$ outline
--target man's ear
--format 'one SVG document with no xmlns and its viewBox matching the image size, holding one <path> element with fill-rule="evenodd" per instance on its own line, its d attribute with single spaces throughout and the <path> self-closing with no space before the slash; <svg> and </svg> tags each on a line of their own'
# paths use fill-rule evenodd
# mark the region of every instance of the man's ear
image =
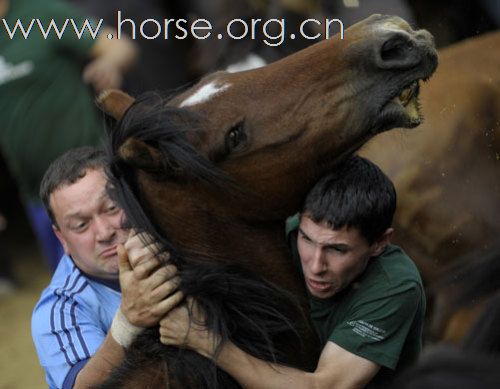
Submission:
<svg viewBox="0 0 500 389">
<path fill-rule="evenodd" d="M 381 254 L 389 243 L 394 231 L 394 229 L 392 228 L 388 228 L 377 240 L 377 241 L 372 244 L 373 249 L 372 256 L 377 256 Z"/>
<path fill-rule="evenodd" d="M 69 252 L 67 243 L 62 234 L 60 230 L 54 225 L 52 225 L 52 228 L 54 233 L 60 242 L 63 247 L 65 253 L 68 255 L 70 254 Z"/>
</svg>

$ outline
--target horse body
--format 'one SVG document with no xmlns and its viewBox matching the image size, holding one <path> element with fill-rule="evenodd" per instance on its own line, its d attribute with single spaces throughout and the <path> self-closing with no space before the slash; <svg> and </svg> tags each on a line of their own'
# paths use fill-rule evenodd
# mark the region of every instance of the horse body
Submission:
<svg viewBox="0 0 500 389">
<path fill-rule="evenodd" d="M 290 261 L 284 238 L 284 219 L 298 210 L 306 193 L 317 180 L 374 135 L 398 126 L 415 127 L 421 120 L 416 106 L 417 82 L 430 76 L 436 67 L 437 59 L 430 34 L 425 31 L 414 31 L 401 19 L 376 15 L 346 30 L 346 39 L 332 38 L 263 68 L 234 74 L 219 72 L 207 77 L 188 91 L 171 100 L 166 108 L 163 99 L 137 100 L 129 109 L 132 99 L 114 92 L 100 99 L 103 109 L 122 119 L 111 140 L 114 163 L 111 167 L 111 178 L 118 200 L 135 226 L 152 230 L 175 254 L 174 259 L 181 269 L 181 289 L 197 298 L 208 313 L 210 327 L 260 358 L 272 360 L 277 357 L 269 348 L 289 357 L 277 360 L 304 368 L 315 366 L 318 351 L 314 346 L 312 330 L 307 325 L 307 315 L 283 289 L 293 292 L 300 302 L 305 302 L 305 289 Z M 172 370 L 185 355 L 176 350 L 157 364 Z M 169 120 L 182 130 L 169 133 L 164 122 Z M 204 358 L 191 354 L 199 366 Z M 174 373 L 174 378 L 186 383 L 186 379 Z M 286 332 L 290 324 L 297 329 Z"/>
<path fill-rule="evenodd" d="M 500 231 L 500 100 L 500 54 L 498 50 L 500 43 L 500 32 L 495 32 L 454 45 L 440 51 L 440 67 L 421 95 L 426 120 L 418 130 L 405 134 L 404 139 L 395 133 L 384 134 L 368 144 L 361 154 L 377 163 L 394 181 L 398 194 L 398 209 L 395 216 L 396 239 L 415 261 L 425 280 L 429 283 L 437 281 L 448 272 L 448 266 L 467 253 L 472 254 L 468 258 L 478 258 L 497 242 Z M 442 316 L 437 313 L 433 327 L 442 329 L 433 335 L 438 338 L 446 331 Z"/>
</svg>

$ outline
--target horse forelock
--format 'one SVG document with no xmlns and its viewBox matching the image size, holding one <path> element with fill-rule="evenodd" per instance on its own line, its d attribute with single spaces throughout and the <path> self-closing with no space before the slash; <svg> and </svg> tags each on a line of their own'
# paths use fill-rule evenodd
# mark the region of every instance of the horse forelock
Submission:
<svg viewBox="0 0 500 389">
<path fill-rule="evenodd" d="M 194 149 L 188 143 L 185 136 L 187 122 L 198 123 L 195 115 L 173 107 L 165 107 L 166 99 L 155 93 L 147 93 L 136 100 L 121 119 L 108 134 L 106 149 L 109 161 L 108 172 L 109 183 L 108 188 L 110 195 L 124 210 L 127 217 L 127 226 L 149 232 L 166 250 L 176 253 L 175 247 L 153 222 L 142 206 L 143 196 L 140 190 L 140 184 L 137 180 L 137 168 L 133 166 L 120 155 L 120 147 L 128 140 L 132 138 L 143 142 L 157 149 L 162 154 L 168 151 L 169 157 L 179 160 L 179 165 L 188 164 L 193 160 L 191 173 L 195 176 L 209 180 L 215 174 L 211 166 L 200 159 Z M 183 121 L 185 125 L 179 125 L 176 120 Z"/>
<path fill-rule="evenodd" d="M 142 142 L 157 150 L 161 156 L 162 163 L 161 170 L 157 172 L 159 177 L 168 175 L 169 170 L 180 168 L 185 175 L 193 179 L 202 181 L 210 185 L 216 185 L 222 188 L 228 185 L 231 180 L 206 157 L 199 152 L 189 139 L 202 139 L 205 132 L 203 125 L 204 118 L 197 113 L 180 108 L 167 105 L 168 100 L 155 93 L 146 93 L 136 100 L 109 135 L 112 156 L 120 156 L 120 147 L 129 139 L 134 139 Z"/>
<path fill-rule="evenodd" d="M 110 195 L 124 210 L 127 216 L 128 226 L 150 232 L 166 248 L 175 252 L 175 246 L 164 236 L 159 227 L 154 224 L 153 219 L 144 208 L 145 198 L 144 187 L 148 186 L 151 192 L 151 187 L 147 185 L 142 186 L 138 175 L 142 169 L 124 158 L 120 152 L 121 148 L 130 138 L 144 143 L 159 153 L 161 165 L 156 171 L 145 171 L 151 174 L 153 180 L 159 182 L 162 187 L 168 187 L 168 182 L 176 182 L 179 178 L 167 174 L 172 167 L 182 170 L 184 175 L 181 179 L 199 183 L 214 193 L 218 191 L 234 195 L 241 194 L 240 187 L 200 153 L 189 141 L 185 135 L 202 132 L 202 126 L 203 118 L 196 113 L 177 107 L 167 106 L 168 99 L 156 93 L 147 93 L 137 99 L 113 129 L 108 132 L 107 151 L 109 162 L 108 174 L 110 183 Z M 171 218 L 175 218 L 175 212 L 167 209 L 165 213 Z M 201 252 L 197 255 L 202 256 Z"/>
</svg>

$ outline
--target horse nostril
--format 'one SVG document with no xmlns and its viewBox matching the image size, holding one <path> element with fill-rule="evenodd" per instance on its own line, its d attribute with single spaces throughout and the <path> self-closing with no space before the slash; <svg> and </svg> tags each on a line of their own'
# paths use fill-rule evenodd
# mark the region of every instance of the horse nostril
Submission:
<svg viewBox="0 0 500 389">
<path fill-rule="evenodd" d="M 414 49 L 413 42 L 406 37 L 401 35 L 399 35 L 390 39 L 383 44 L 381 49 L 380 56 L 383 61 L 388 61 L 404 59 L 409 51 Z"/>
<path fill-rule="evenodd" d="M 381 68 L 401 68 L 414 65 L 418 57 L 417 53 L 415 53 L 416 46 L 414 40 L 406 34 L 398 33 L 393 35 L 388 39 L 384 41 L 379 50 L 378 57 L 378 63 Z"/>
</svg>

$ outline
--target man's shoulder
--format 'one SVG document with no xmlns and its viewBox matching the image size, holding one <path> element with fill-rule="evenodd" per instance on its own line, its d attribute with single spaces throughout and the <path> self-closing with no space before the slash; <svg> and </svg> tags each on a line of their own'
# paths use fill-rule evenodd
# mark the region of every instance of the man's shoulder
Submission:
<svg viewBox="0 0 500 389">
<path fill-rule="evenodd" d="M 409 257 L 398 246 L 390 245 L 380 256 L 372 258 L 365 272 L 359 279 L 355 281 L 347 292 L 343 301 L 342 310 L 338 313 L 339 317 L 329 334 L 329 340 L 349 351 L 390 369 L 395 369 L 401 356 L 410 353 L 409 348 L 414 353 L 420 348 L 420 329 L 425 310 L 425 294 L 418 271 Z M 407 342 L 408 333 L 412 333 L 412 338 Z"/>
<path fill-rule="evenodd" d="M 77 302 L 81 307 L 88 304 L 92 304 L 94 293 L 89 286 L 89 281 L 84 273 L 83 274 L 68 256 L 64 255 L 61 259 L 49 284 L 42 292 L 40 298 L 35 307 L 33 313 L 33 318 L 49 315 L 54 311 L 56 305 L 61 309 L 70 309 Z"/>
<path fill-rule="evenodd" d="M 43 294 L 51 292 L 57 294 L 62 294 L 70 292 L 74 288 L 76 283 L 88 280 L 87 279 L 84 273 L 83 274 L 68 255 L 63 255 L 60 260 L 56 269 L 47 288 L 44 290 Z"/>
<path fill-rule="evenodd" d="M 418 270 L 413 262 L 399 246 L 389 245 L 382 254 L 377 257 L 372 258 L 366 270 L 360 278 L 353 283 L 350 298 L 358 304 L 370 304 L 374 301 L 381 300 L 403 299 L 409 296 L 421 301 L 424 297 L 424 290 L 422 281 Z"/>
<path fill-rule="evenodd" d="M 372 267 L 374 273 L 379 273 L 379 276 L 384 277 L 389 285 L 412 284 L 421 286 L 422 282 L 420 274 L 415 264 L 409 256 L 398 246 L 391 244 L 389 244 L 380 256 L 373 258 L 375 266 Z"/>
<path fill-rule="evenodd" d="M 300 222 L 300 218 L 299 213 L 296 214 L 287 218 L 285 228 L 286 236 L 288 237 L 292 232 L 297 230 L 299 226 Z"/>
<path fill-rule="evenodd" d="M 64 255 L 61 259 L 49 285 L 42 292 L 39 300 L 34 309 L 34 315 L 42 314 L 47 315 L 55 306 L 59 309 L 77 309 L 81 312 L 86 312 L 91 316 L 100 315 L 109 316 L 109 312 L 114 313 L 121 299 L 121 295 L 118 282 L 115 283 L 110 281 L 102 280 L 87 275 L 76 266 L 70 257 Z"/>
<path fill-rule="evenodd" d="M 300 262 L 300 258 L 297 247 L 297 232 L 300 222 L 300 217 L 298 213 L 294 215 L 287 218 L 285 228 L 286 236 L 286 240 L 291 257 L 294 265 L 299 274 L 303 274 L 302 266 Z"/>
</svg>

